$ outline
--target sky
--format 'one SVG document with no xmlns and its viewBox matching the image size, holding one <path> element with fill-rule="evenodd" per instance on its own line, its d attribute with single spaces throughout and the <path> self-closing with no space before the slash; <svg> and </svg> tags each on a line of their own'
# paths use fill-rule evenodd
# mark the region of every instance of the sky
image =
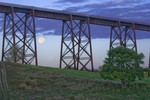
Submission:
<svg viewBox="0 0 150 100">
<path fill-rule="evenodd" d="M 76 12 L 80 12 L 88 14 L 92 14 L 102 16 L 107 16 L 107 17 L 111 15 L 111 17 L 121 18 L 126 19 L 128 19 L 135 18 L 131 20 L 137 20 L 141 19 L 142 22 L 148 22 L 146 21 L 149 17 L 150 13 L 150 8 L 149 3 L 150 5 L 150 0 L 35 0 L 37 1 L 29 0 L 0 0 L 0 2 L 5 2 L 9 3 L 20 4 L 24 5 L 40 7 L 45 8 L 60 10 L 64 10 Z"/>
<path fill-rule="evenodd" d="M 60 10 L 77 13 L 84 13 L 82 14 L 101 16 L 114 18 L 121 19 L 129 20 L 134 22 L 134 21 L 142 23 L 150 24 L 150 0 L 0 0 L 0 2 L 10 3 L 17 4 L 32 6 L 51 9 Z M 60 44 L 61 36 L 60 38 L 61 32 L 62 23 L 61 21 L 51 20 L 40 18 L 36 18 L 36 22 L 37 40 L 40 36 L 45 38 L 45 43 L 41 44 L 37 42 L 38 50 L 38 59 L 40 63 L 40 65 L 53 66 L 58 66 L 59 64 L 55 62 L 58 61 L 60 52 Z M 109 39 L 110 27 L 99 26 L 95 25 L 91 25 L 92 40 L 93 48 L 94 63 L 96 67 L 102 65 L 104 59 L 109 48 Z M 137 42 L 138 44 L 138 50 L 139 52 L 143 52 L 145 55 L 145 63 L 144 67 L 148 65 L 148 58 L 150 50 L 150 47 L 148 46 L 150 42 L 150 32 L 138 31 L 136 31 L 138 40 Z M 0 34 L 0 38 L 2 38 L 2 29 L 3 29 L 2 25 L 3 19 L 2 20 L 3 16 L 1 13 L 0 18 L 0 30 L 1 30 Z M 42 59 L 46 56 L 47 56 L 44 52 L 48 52 L 50 56 L 46 59 Z M 0 40 L 0 50 L 1 48 L 1 44 L 2 42 Z M 45 50 L 46 47 L 50 47 L 46 49 Z"/>
</svg>

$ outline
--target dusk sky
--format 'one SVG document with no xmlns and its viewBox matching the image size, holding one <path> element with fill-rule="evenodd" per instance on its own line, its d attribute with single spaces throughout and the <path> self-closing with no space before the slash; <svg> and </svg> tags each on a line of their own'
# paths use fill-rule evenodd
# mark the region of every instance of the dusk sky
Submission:
<svg viewBox="0 0 150 100">
<path fill-rule="evenodd" d="M 74 12 L 78 12 L 95 15 L 102 16 L 110 17 L 114 17 L 124 19 L 129 19 L 136 20 L 142 22 L 147 22 L 148 19 L 149 21 L 150 12 L 150 8 L 149 3 L 150 5 L 150 0 L 35 0 L 37 1 L 29 0 L 0 0 L 0 2 L 4 2 L 9 3 L 18 4 L 32 6 L 46 8 L 60 10 L 64 10 Z"/>
<path fill-rule="evenodd" d="M 150 24 L 150 0 L 0 0 L 0 2 L 10 3 L 17 4 L 25 5 L 51 9 L 60 10 L 77 13 L 84 13 L 82 14 L 101 16 L 120 19 L 130 20 L 134 22 L 134 21 L 142 23 Z M 58 66 L 59 64 L 60 45 L 61 37 L 60 38 L 62 22 L 60 21 L 53 20 L 40 18 L 36 18 L 36 23 L 37 39 L 39 39 L 39 37 L 43 37 L 45 40 L 45 42 L 41 44 L 42 43 L 37 42 L 38 50 L 38 57 L 39 63 L 40 65 L 51 66 Z M 104 59 L 109 48 L 109 39 L 110 27 L 99 26 L 95 25 L 91 25 L 92 41 L 93 52 L 94 60 L 94 65 L 97 69 L 99 67 L 98 66 L 102 65 Z M 150 50 L 150 32 L 136 31 L 138 40 L 137 41 L 138 48 L 138 52 L 143 52 L 145 56 L 144 62 L 145 62 L 144 66 L 148 66 L 148 58 Z M 0 51 L 1 49 L 2 40 L 3 18 L 3 14 L 0 14 Z M 1 53 L 0 56 L 1 58 Z M 48 57 L 46 56 L 49 55 Z"/>
</svg>

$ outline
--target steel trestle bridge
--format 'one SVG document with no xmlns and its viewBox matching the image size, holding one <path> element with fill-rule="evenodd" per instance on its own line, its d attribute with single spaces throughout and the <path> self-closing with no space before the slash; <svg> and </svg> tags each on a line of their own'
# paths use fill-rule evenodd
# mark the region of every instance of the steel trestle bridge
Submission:
<svg viewBox="0 0 150 100">
<path fill-rule="evenodd" d="M 36 36 L 35 18 L 44 18 L 57 20 L 61 20 L 62 22 L 62 36 L 61 43 L 60 64 L 59 68 L 73 68 L 77 70 L 81 70 L 94 71 L 93 60 L 92 50 L 90 25 L 92 24 L 106 26 L 111 27 L 110 34 L 110 49 L 115 47 L 117 46 L 121 46 L 129 48 L 135 50 L 137 53 L 136 35 L 135 31 L 138 30 L 146 31 L 150 31 L 150 25 L 131 21 L 111 18 L 96 16 L 74 13 L 67 12 L 41 8 L 29 6 L 20 5 L 5 3 L 0 2 L 0 13 L 4 13 L 3 37 L 2 52 L 2 61 L 9 61 L 9 52 L 18 45 L 20 46 L 13 52 L 15 56 L 14 57 L 14 62 L 19 62 L 20 60 L 22 64 L 28 64 L 35 63 L 35 65 L 38 65 L 37 55 Z"/>
</svg>

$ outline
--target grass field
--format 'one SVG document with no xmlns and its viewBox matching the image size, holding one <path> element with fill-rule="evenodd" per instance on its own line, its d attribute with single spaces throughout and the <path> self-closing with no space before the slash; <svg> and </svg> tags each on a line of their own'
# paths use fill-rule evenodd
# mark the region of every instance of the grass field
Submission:
<svg viewBox="0 0 150 100">
<path fill-rule="evenodd" d="M 37 66 L 28 65 L 14 64 L 7 63 L 6 65 L 7 69 L 8 85 L 9 85 L 10 97 L 14 100 L 149 100 L 150 96 L 150 78 L 144 78 L 144 80 L 136 82 L 132 85 L 126 89 L 122 89 L 120 83 L 115 81 L 109 81 L 101 79 L 99 72 L 91 72 L 77 71 L 65 69 L 60 69 L 47 67 Z"/>
</svg>

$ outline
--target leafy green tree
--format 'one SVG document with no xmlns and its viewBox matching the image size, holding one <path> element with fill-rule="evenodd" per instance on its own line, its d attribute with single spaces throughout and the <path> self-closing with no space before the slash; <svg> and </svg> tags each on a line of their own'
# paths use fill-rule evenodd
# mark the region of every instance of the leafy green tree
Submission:
<svg viewBox="0 0 150 100">
<path fill-rule="evenodd" d="M 137 79 L 142 79 L 143 77 L 143 71 L 141 66 L 139 65 L 143 64 L 142 58 L 143 60 L 144 56 L 142 53 L 138 54 L 133 50 L 123 47 L 117 47 L 112 49 L 107 53 L 108 58 L 107 56 L 104 61 L 104 65 L 102 66 L 101 75 L 104 79 L 115 80 L 120 80 L 122 84 L 123 87 L 126 87 L 127 83 L 129 83 L 135 81 Z"/>
</svg>

